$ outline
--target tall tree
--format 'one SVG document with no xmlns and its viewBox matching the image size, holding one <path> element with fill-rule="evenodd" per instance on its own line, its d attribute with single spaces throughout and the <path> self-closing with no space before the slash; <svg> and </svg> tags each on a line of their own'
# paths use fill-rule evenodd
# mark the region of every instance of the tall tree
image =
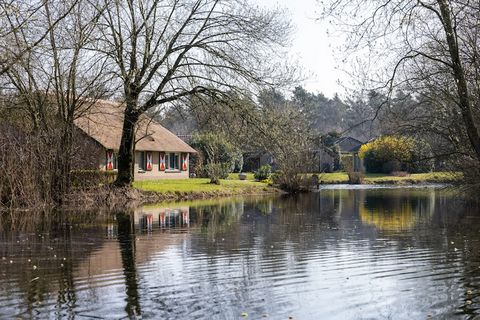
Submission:
<svg viewBox="0 0 480 320">
<path fill-rule="evenodd" d="M 359 56 L 367 56 L 362 62 L 361 68 L 370 87 L 387 90 L 389 98 L 396 87 L 405 89 L 432 102 L 430 106 L 434 107 L 432 114 L 438 115 L 447 107 L 457 114 L 462 133 L 456 139 L 466 138 L 463 143 L 469 147 L 469 157 L 479 163 L 480 159 L 480 107 L 478 78 L 480 67 L 478 55 L 480 28 L 479 20 L 480 4 L 474 1 L 462 0 L 457 1 L 439 0 L 388 0 L 376 1 L 336 0 L 324 7 L 324 14 L 330 18 L 335 25 L 341 24 L 345 26 L 344 18 L 349 16 L 348 29 L 348 51 L 353 59 L 357 60 Z M 379 108 L 389 104 L 382 102 Z"/>
<path fill-rule="evenodd" d="M 135 127 L 141 116 L 148 110 L 197 95 L 216 97 L 223 96 L 225 92 L 234 92 L 242 95 L 259 85 L 278 84 L 285 74 L 279 64 L 273 61 L 280 61 L 281 49 L 286 43 L 289 27 L 280 11 L 266 11 L 251 5 L 248 0 L 169 0 L 165 1 L 153 0 L 140 1 L 128 0 L 110 1 L 104 0 L 106 8 L 102 15 L 100 26 L 101 37 L 98 50 L 110 58 L 115 67 L 114 71 L 122 88 L 125 104 L 123 129 L 119 153 L 117 186 L 130 185 L 133 180 L 134 140 Z"/>
<path fill-rule="evenodd" d="M 10 33 L 13 48 L 31 48 L 7 68 L 3 76 L 6 86 L 19 103 L 10 105 L 15 108 L 14 112 L 25 114 L 27 118 L 23 120 L 24 129 L 43 141 L 44 149 L 48 148 L 49 152 L 47 159 L 49 167 L 48 174 L 40 173 L 51 178 L 48 182 L 51 196 L 58 202 L 62 200 L 64 195 L 69 191 L 72 162 L 74 155 L 74 120 L 86 112 L 104 93 L 106 80 L 105 67 L 106 60 L 92 55 L 91 48 L 100 13 L 89 1 L 77 0 L 49 0 L 41 3 L 35 10 L 36 28 L 31 28 L 30 24 L 22 25 Z M 36 44 L 38 34 L 47 34 L 40 43 Z"/>
</svg>

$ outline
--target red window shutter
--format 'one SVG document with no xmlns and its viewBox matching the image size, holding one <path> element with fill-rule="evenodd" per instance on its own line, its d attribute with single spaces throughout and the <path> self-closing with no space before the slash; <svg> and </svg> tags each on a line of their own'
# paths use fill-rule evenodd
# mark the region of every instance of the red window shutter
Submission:
<svg viewBox="0 0 480 320">
<path fill-rule="evenodd" d="M 113 170 L 113 151 L 111 150 L 107 150 L 106 153 L 106 170 L 108 171 Z"/>
<path fill-rule="evenodd" d="M 182 153 L 182 171 L 187 171 L 188 169 L 188 154 L 184 153 L 183 155 Z"/>
<path fill-rule="evenodd" d="M 151 152 L 146 152 L 146 171 L 152 171 L 153 167 L 153 153 Z"/>
<path fill-rule="evenodd" d="M 159 170 L 161 171 L 165 171 L 166 166 L 165 165 L 165 154 L 164 152 L 160 152 L 159 157 L 160 157 L 159 166 Z"/>
</svg>

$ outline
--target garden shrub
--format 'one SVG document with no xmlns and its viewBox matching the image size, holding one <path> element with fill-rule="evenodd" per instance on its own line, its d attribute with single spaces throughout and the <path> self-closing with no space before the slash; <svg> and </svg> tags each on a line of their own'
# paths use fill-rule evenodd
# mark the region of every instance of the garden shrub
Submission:
<svg viewBox="0 0 480 320">
<path fill-rule="evenodd" d="M 359 153 L 359 157 L 364 160 L 364 162 L 367 172 L 374 173 L 390 173 L 396 171 L 407 171 L 415 158 L 414 155 L 416 152 L 417 142 L 412 137 L 390 136 L 384 136 L 361 146 Z"/>
<path fill-rule="evenodd" d="M 254 177 L 257 181 L 268 180 L 271 174 L 271 166 L 267 164 L 260 167 L 254 174 Z"/>
<path fill-rule="evenodd" d="M 349 184 L 363 184 L 364 182 L 364 174 L 361 172 L 357 172 L 349 171 L 351 172 L 347 172 L 349 181 L 348 180 Z"/>
<path fill-rule="evenodd" d="M 355 172 L 354 169 L 354 159 L 352 155 L 344 155 L 342 158 L 342 165 L 348 176 L 349 180 L 349 184 L 363 184 L 364 180 L 364 174 L 360 172 Z"/>
<path fill-rule="evenodd" d="M 290 192 L 301 192 L 308 191 L 311 187 L 311 178 L 304 174 L 300 174 L 290 171 L 276 171 L 271 177 L 273 184 L 283 190 Z"/>
<path fill-rule="evenodd" d="M 243 166 L 243 159 L 240 152 L 222 135 L 212 133 L 196 134 L 191 141 L 191 146 L 199 152 L 197 163 L 195 165 L 195 172 L 197 176 L 211 178 L 211 173 L 214 173 L 220 179 L 226 179 L 229 173 L 233 172 L 235 169 L 240 170 Z"/>
<path fill-rule="evenodd" d="M 229 173 L 230 169 L 227 164 L 223 163 L 208 163 L 204 168 L 205 172 L 205 176 L 209 178 L 210 179 L 210 183 L 215 184 L 220 184 L 220 179 L 224 179 L 228 178 Z"/>
</svg>

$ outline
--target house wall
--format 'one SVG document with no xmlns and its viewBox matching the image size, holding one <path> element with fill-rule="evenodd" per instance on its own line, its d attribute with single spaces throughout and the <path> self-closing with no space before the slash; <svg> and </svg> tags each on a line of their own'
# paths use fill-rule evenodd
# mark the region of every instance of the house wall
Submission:
<svg viewBox="0 0 480 320">
<path fill-rule="evenodd" d="M 144 171 L 140 169 L 141 151 L 135 151 L 134 177 L 135 180 L 162 179 L 185 179 L 189 178 L 190 166 L 189 164 L 186 171 L 177 170 L 173 171 L 165 170 L 167 171 L 160 171 L 159 162 L 160 164 L 160 152 L 152 151 L 153 155 L 153 166 L 151 171 Z M 98 159 L 98 168 L 101 170 L 106 170 L 106 150 L 104 149 L 99 152 Z M 189 155 L 187 155 L 187 162 L 189 162 Z"/>
<path fill-rule="evenodd" d="M 190 170 L 189 165 L 186 171 L 177 170 L 179 171 L 160 171 L 159 165 L 160 161 L 160 152 L 153 151 L 153 167 L 151 171 L 144 171 L 140 170 L 140 163 L 141 157 L 140 155 L 141 151 L 135 151 L 135 160 L 134 179 L 137 180 L 160 179 L 185 179 L 189 178 L 189 174 Z M 189 162 L 189 155 L 187 155 L 187 162 Z M 168 151 L 165 152 L 168 153 Z"/>
</svg>

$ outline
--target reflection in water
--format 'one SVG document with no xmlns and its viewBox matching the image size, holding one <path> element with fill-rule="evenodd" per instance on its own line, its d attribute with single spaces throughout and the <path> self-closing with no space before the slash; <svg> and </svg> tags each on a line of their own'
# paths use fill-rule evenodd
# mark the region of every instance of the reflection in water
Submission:
<svg viewBox="0 0 480 320">
<path fill-rule="evenodd" d="M 434 211 L 433 190 L 428 192 L 416 190 L 387 190 L 372 190 L 367 194 L 363 191 L 363 198 L 359 206 L 359 214 L 360 218 L 364 223 L 375 226 L 377 229 L 387 231 L 397 231 L 408 230 L 414 227 L 420 221 L 426 222 L 432 216 Z"/>
<path fill-rule="evenodd" d="M 480 220 L 478 207 L 456 199 L 444 191 L 431 189 L 403 190 L 378 190 L 323 190 L 319 193 L 273 198 L 227 199 L 140 207 L 132 212 L 108 213 L 36 213 L 29 215 L 1 215 L 0 224 L 0 318 L 22 317 L 27 318 L 108 318 L 137 317 L 159 319 L 237 319 L 244 311 L 252 318 L 269 318 L 328 319 L 389 318 L 412 319 L 432 317 L 445 318 L 476 318 L 480 305 Z"/>
<path fill-rule="evenodd" d="M 124 213 L 120 213 L 116 215 L 118 226 L 118 236 L 117 236 L 121 254 L 122 267 L 124 274 L 126 286 L 126 300 L 127 302 L 125 310 L 129 317 L 135 316 L 141 314 L 139 294 L 138 293 L 138 289 L 137 274 L 135 260 L 135 246 L 134 230 L 130 214 Z"/>
</svg>

